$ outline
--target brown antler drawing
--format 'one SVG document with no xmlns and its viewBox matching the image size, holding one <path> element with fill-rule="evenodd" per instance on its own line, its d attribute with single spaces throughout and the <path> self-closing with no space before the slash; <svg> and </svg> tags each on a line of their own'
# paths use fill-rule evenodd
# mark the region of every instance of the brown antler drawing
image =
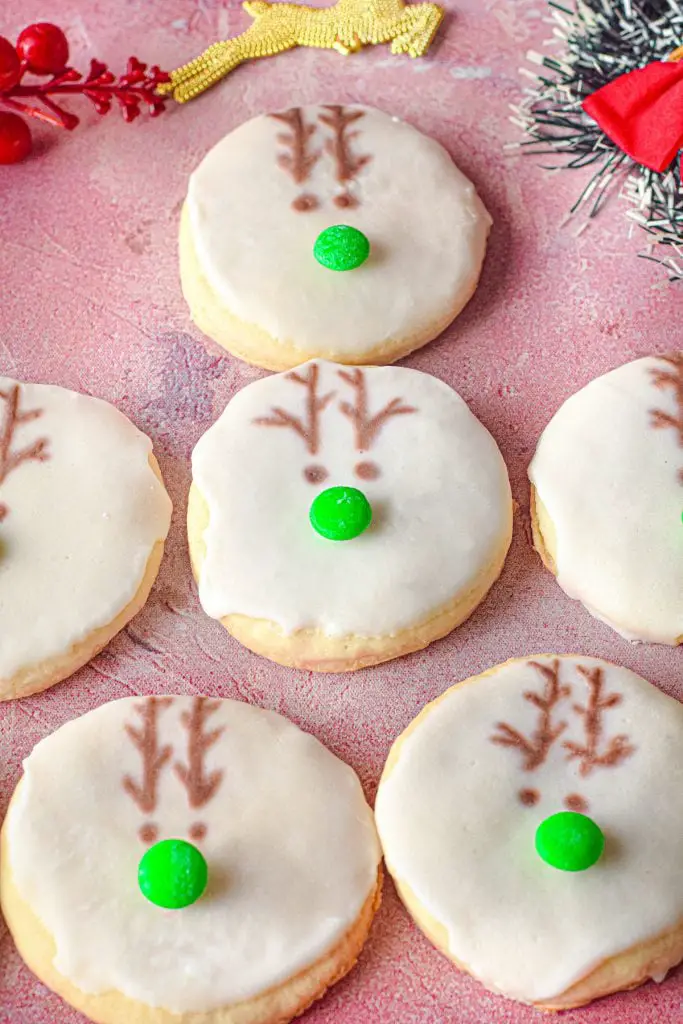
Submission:
<svg viewBox="0 0 683 1024">
<path fill-rule="evenodd" d="M 532 691 L 524 691 L 523 698 L 539 710 L 538 726 L 528 738 L 507 723 L 497 722 L 498 733 L 490 737 L 493 743 L 503 746 L 518 748 L 523 756 L 523 768 L 527 771 L 532 771 L 544 763 L 553 744 L 566 728 L 566 721 L 561 721 L 554 725 L 552 721 L 553 711 L 561 700 L 569 695 L 570 687 L 559 683 L 560 663 L 559 659 L 554 659 L 550 666 L 535 662 L 527 663 L 542 675 L 545 681 L 544 692 L 540 694 Z"/>
<path fill-rule="evenodd" d="M 370 155 L 352 156 L 351 143 L 358 135 L 358 131 L 349 131 L 350 126 L 364 116 L 364 110 L 346 111 L 339 105 L 327 105 L 325 108 L 329 113 L 318 115 L 318 120 L 334 132 L 334 137 L 325 141 L 325 151 L 334 158 L 337 181 L 345 187 L 372 159 Z M 335 204 L 340 207 L 355 207 L 358 201 L 346 189 L 334 199 Z"/>
<path fill-rule="evenodd" d="M 668 388 L 673 389 L 676 405 L 677 414 L 675 416 L 659 409 L 650 410 L 651 424 L 655 429 L 672 428 L 676 431 L 679 445 L 683 447 L 683 353 L 674 353 L 669 355 L 660 357 L 661 361 L 667 364 L 672 369 L 654 369 L 650 371 L 655 387 L 662 390 Z M 679 478 L 683 483 L 683 469 L 679 471 Z"/>
<path fill-rule="evenodd" d="M 170 745 L 159 746 L 158 733 L 158 719 L 161 712 L 172 703 L 172 698 L 149 697 L 134 707 L 143 722 L 140 729 L 129 724 L 125 724 L 125 731 L 141 755 L 143 766 L 142 780 L 139 784 L 128 775 L 123 777 L 123 788 L 132 798 L 140 810 L 148 815 L 156 809 L 158 781 L 162 769 L 171 758 L 172 750 Z"/>
<path fill-rule="evenodd" d="M 636 750 L 624 733 L 611 738 L 604 750 L 600 752 L 603 730 L 603 713 L 608 709 L 616 706 L 623 700 L 619 693 L 603 695 L 604 678 L 602 668 L 598 667 L 590 669 L 577 665 L 577 670 L 586 680 L 589 691 L 588 701 L 585 706 L 575 704 L 572 709 L 584 719 L 585 741 L 583 745 L 566 740 L 563 745 L 568 752 L 567 760 L 576 759 L 580 760 L 579 775 L 588 776 L 594 768 L 616 766 Z"/>
<path fill-rule="evenodd" d="M 340 377 L 355 390 L 355 400 L 353 405 L 347 402 L 340 402 L 340 410 L 354 424 L 357 451 L 368 451 L 385 422 L 393 416 L 418 412 L 415 408 L 404 404 L 402 399 L 398 397 L 394 398 L 374 416 L 369 415 L 366 379 L 363 370 L 355 369 L 351 371 L 338 371 Z"/>
<path fill-rule="evenodd" d="M 334 391 L 322 396 L 318 396 L 319 366 L 315 363 L 310 366 L 306 375 L 295 372 L 288 373 L 286 378 L 305 387 L 306 393 L 305 418 L 299 418 L 287 412 L 280 407 L 272 407 L 272 416 L 256 418 L 253 423 L 265 426 L 286 427 L 292 429 L 303 439 L 308 451 L 312 455 L 317 454 L 320 444 L 320 415 L 334 395 Z"/>
<path fill-rule="evenodd" d="M 318 127 L 314 124 L 306 125 L 300 108 L 293 108 L 287 111 L 269 115 L 274 119 L 283 123 L 291 130 L 287 133 L 279 133 L 276 140 L 289 151 L 278 155 L 277 160 L 278 165 L 289 174 L 297 185 L 304 183 L 309 177 L 313 168 L 320 157 L 320 152 L 311 152 L 309 144 Z M 293 201 L 292 207 L 301 212 L 315 209 L 318 205 L 318 200 L 314 195 L 302 194 Z"/>
<path fill-rule="evenodd" d="M 191 712 L 182 711 L 181 720 L 188 733 L 187 765 L 177 761 L 174 765 L 174 771 L 186 789 L 190 807 L 199 808 L 208 803 L 215 793 L 223 777 L 223 771 L 218 769 L 205 775 L 205 756 L 210 747 L 217 741 L 224 731 L 224 726 L 204 732 L 207 719 L 219 708 L 221 701 L 199 696 L 194 698 Z"/>
<path fill-rule="evenodd" d="M 20 425 L 39 418 L 42 414 L 42 410 L 20 411 L 20 385 L 14 385 L 7 391 L 0 391 L 0 398 L 4 403 L 4 414 L 0 423 L 0 486 L 11 472 L 24 462 L 31 460 L 45 461 L 50 457 L 47 448 L 48 442 L 47 438 L 42 438 L 19 450 L 11 451 L 15 432 Z M 4 504 L 0 503 L 0 522 L 6 517 L 8 510 Z"/>
</svg>

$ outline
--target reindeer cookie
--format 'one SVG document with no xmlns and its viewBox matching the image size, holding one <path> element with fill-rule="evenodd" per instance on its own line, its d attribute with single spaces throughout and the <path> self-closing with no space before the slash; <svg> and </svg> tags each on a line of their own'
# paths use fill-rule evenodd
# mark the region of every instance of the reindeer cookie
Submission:
<svg viewBox="0 0 683 1024">
<path fill-rule="evenodd" d="M 182 288 L 199 328 L 243 360 L 280 371 L 318 355 L 348 364 L 390 363 L 434 338 L 453 320 L 474 292 L 484 257 L 490 219 L 473 186 L 439 144 L 405 123 L 373 108 L 329 105 L 303 107 L 258 117 L 235 129 L 212 149 L 192 175 L 181 220 L 180 253 Z"/>
<path fill-rule="evenodd" d="M 103 401 L 53 386 L 21 383 L 0 376 L 0 700 L 35 693 L 69 676 L 98 652 L 143 606 L 157 575 L 172 509 L 148 440 L 122 413 Z"/>
<path fill-rule="evenodd" d="M 379 785 L 375 814 L 386 861 L 404 903 L 418 925 L 442 952 L 492 990 L 550 1011 L 579 1006 L 614 991 L 627 990 L 651 978 L 660 981 L 683 955 L 683 706 L 632 672 L 594 658 L 546 655 L 509 661 L 452 688 L 423 710 L 393 745 Z"/>
<path fill-rule="evenodd" d="M 564 403 L 543 432 L 530 467 L 534 543 L 544 562 L 569 596 L 582 602 L 589 612 L 628 639 L 677 645 L 683 640 L 683 523 L 683 354 L 638 359 L 594 380 Z"/>
<path fill-rule="evenodd" d="M 203 608 L 249 648 L 280 663 L 320 671 L 343 671 L 375 664 L 421 648 L 452 630 L 476 608 L 500 573 L 512 535 L 512 503 L 506 468 L 493 438 L 451 388 L 431 376 L 401 367 L 350 368 L 313 360 L 291 372 L 259 380 L 240 391 L 194 449 L 188 519 L 190 552 Z"/>
<path fill-rule="evenodd" d="M 100 1024 L 169 1024 L 186 1021 L 207 1024 L 283 1024 L 300 1013 L 355 964 L 380 898 L 380 851 L 372 816 L 355 773 L 313 738 L 282 717 L 237 701 L 190 697 L 146 697 L 113 701 L 67 724 L 39 743 L 27 760 L 3 827 L 0 890 L 3 914 L 23 958 L 40 979 L 72 1005 Z"/>
</svg>

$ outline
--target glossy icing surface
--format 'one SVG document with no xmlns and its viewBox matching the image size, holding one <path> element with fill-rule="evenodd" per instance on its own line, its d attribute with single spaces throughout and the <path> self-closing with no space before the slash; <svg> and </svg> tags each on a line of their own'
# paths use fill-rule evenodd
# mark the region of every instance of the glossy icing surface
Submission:
<svg viewBox="0 0 683 1024">
<path fill-rule="evenodd" d="M 21 670 L 63 653 L 97 629 L 110 623 L 133 599 L 140 586 L 153 545 L 166 537 L 170 522 L 171 502 L 149 463 L 153 443 L 120 412 L 104 401 L 57 387 L 39 384 L 22 384 L 0 376 L 0 678 L 10 678 Z"/>
<path fill-rule="evenodd" d="M 544 1001 L 556 997 L 606 959 L 661 933 L 683 919 L 683 837 L 679 825 L 683 817 L 683 706 L 628 670 L 595 659 L 545 656 L 508 662 L 436 699 L 398 742 L 383 776 L 376 803 L 377 822 L 389 871 L 411 890 L 419 904 L 444 928 L 449 952 L 489 987 L 524 1001 Z M 533 847 L 536 829 L 544 818 L 568 808 L 590 815 L 607 839 L 603 857 L 590 869 L 573 873 L 555 869 L 541 860 Z"/>
<path fill-rule="evenodd" d="M 194 246 L 203 272 L 216 296 L 239 320 L 262 327 L 275 339 L 292 342 L 306 354 L 326 353 L 349 357 L 422 332 L 461 306 L 476 281 L 491 220 L 473 186 L 438 143 L 396 118 L 372 108 L 309 106 L 249 120 L 226 136 L 206 156 L 190 178 L 187 198 Z M 370 240 L 371 257 L 357 270 L 341 273 L 324 268 L 313 258 L 314 241 L 323 230 L 338 223 L 358 228 Z"/>
<path fill-rule="evenodd" d="M 570 597 L 580 599 L 593 614 L 630 639 L 673 644 L 683 635 L 683 577 L 680 568 L 683 551 L 683 447 L 683 357 L 673 355 L 670 359 L 649 357 L 630 362 L 594 380 L 562 405 L 543 432 L 528 474 L 555 529 L 557 580 Z"/>
<path fill-rule="evenodd" d="M 313 626 L 330 635 L 385 635 L 417 623 L 468 590 L 505 548 L 511 527 L 512 506 L 506 468 L 493 438 L 451 388 L 429 375 L 398 367 L 354 369 L 314 360 L 293 372 L 262 378 L 237 394 L 193 451 L 193 480 L 209 508 L 209 524 L 205 532 L 206 556 L 199 578 L 199 597 L 207 614 L 219 618 L 235 613 L 275 621 L 286 632 Z M 310 503 L 324 488 L 350 484 L 364 491 L 373 509 L 373 525 L 356 539 L 335 543 L 316 534 L 309 522 Z"/>
<path fill-rule="evenodd" d="M 314 963 L 349 931 L 375 884 L 380 854 L 372 816 L 355 773 L 313 738 L 279 715 L 237 701 L 178 697 L 116 700 L 64 726 L 39 743 L 24 764 L 24 776 L 6 824 L 10 867 L 18 891 L 55 938 L 55 968 L 86 992 L 118 991 L 149 1006 L 160 1006 L 177 1013 L 210 1010 L 260 994 Z M 201 848 L 209 868 L 209 884 L 203 898 L 184 910 L 165 911 L 146 901 L 137 887 L 137 862 L 152 841 L 173 837 L 187 839 Z"/>
</svg>

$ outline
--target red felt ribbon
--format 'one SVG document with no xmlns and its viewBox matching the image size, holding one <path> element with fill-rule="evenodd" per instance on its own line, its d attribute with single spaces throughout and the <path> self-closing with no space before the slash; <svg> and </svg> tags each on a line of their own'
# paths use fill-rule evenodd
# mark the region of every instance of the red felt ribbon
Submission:
<svg viewBox="0 0 683 1024">
<path fill-rule="evenodd" d="M 638 163 L 654 171 L 662 172 L 667 169 L 683 146 L 683 62 L 655 62 L 644 67 L 625 74 L 604 86 L 583 101 L 582 108 L 616 145 Z"/>
</svg>

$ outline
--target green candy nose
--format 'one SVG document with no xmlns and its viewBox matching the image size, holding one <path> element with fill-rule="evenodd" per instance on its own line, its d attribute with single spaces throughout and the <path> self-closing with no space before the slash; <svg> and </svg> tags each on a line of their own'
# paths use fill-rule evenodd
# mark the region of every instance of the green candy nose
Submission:
<svg viewBox="0 0 683 1024">
<path fill-rule="evenodd" d="M 182 909 L 196 902 L 204 892 L 208 879 L 208 871 L 206 862 L 200 851 L 190 843 L 179 839 L 167 839 L 154 844 L 141 858 L 138 869 L 138 884 L 143 895 L 154 905 L 167 909 Z"/>
<path fill-rule="evenodd" d="M 598 825 L 590 818 L 578 812 L 564 811 L 555 814 L 545 819 L 538 827 L 535 838 L 535 848 L 541 859 L 551 866 L 559 870 L 575 872 L 588 869 L 598 861 L 603 853 L 605 842 L 604 836 Z"/>
<path fill-rule="evenodd" d="M 355 228 L 345 225 L 334 225 L 321 232 L 314 245 L 314 255 L 319 264 L 333 271 L 346 271 L 355 269 L 364 263 L 368 258 L 370 251 L 370 245 L 366 236 Z"/>
<path fill-rule="evenodd" d="M 330 540 L 341 541 L 354 539 L 367 529 L 372 519 L 372 509 L 365 495 L 359 490 L 353 487 L 337 486 L 322 491 L 312 502 L 309 515 L 311 524 L 318 534 Z"/>
</svg>

